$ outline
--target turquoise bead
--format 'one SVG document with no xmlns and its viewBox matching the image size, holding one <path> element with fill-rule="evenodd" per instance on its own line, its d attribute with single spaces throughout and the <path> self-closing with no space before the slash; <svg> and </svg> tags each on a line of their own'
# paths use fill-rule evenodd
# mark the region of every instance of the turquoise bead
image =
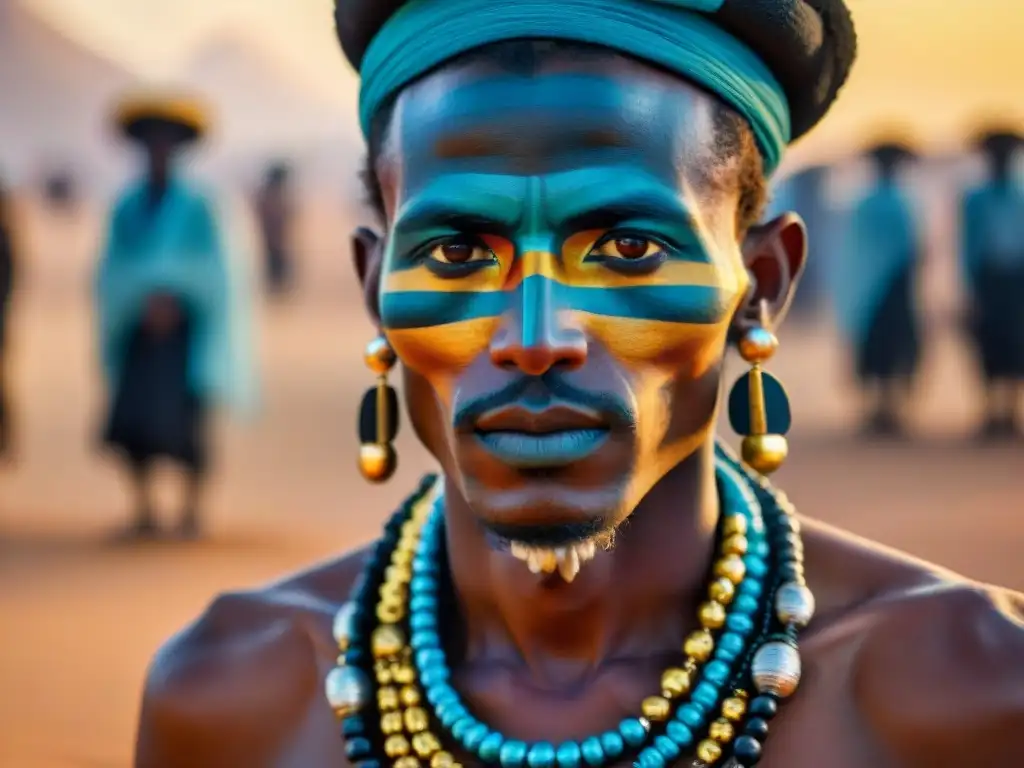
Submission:
<svg viewBox="0 0 1024 768">
<path fill-rule="evenodd" d="M 412 597 L 409 604 L 409 609 L 411 614 L 424 614 L 430 616 L 431 612 L 436 612 L 438 605 L 436 596 L 430 595 L 417 595 Z"/>
<path fill-rule="evenodd" d="M 421 630 L 413 633 L 410 642 L 410 646 L 415 650 L 422 650 L 430 648 L 440 648 L 440 639 L 436 632 L 427 630 Z"/>
<path fill-rule="evenodd" d="M 476 723 L 465 732 L 460 740 L 467 750 L 474 752 L 478 750 L 486 738 L 490 735 L 490 731 L 487 726 L 481 723 Z"/>
<path fill-rule="evenodd" d="M 423 630 L 436 632 L 437 626 L 436 622 L 433 616 L 425 613 L 412 613 L 410 617 L 410 627 L 414 632 Z"/>
<path fill-rule="evenodd" d="M 665 768 L 665 759 L 656 749 L 650 748 L 646 748 L 640 754 L 638 760 L 633 764 L 641 768 Z"/>
<path fill-rule="evenodd" d="M 582 742 L 581 747 L 581 752 L 583 760 L 593 768 L 597 768 L 605 763 L 606 759 L 604 751 L 599 738 L 595 737 L 590 737 Z"/>
<path fill-rule="evenodd" d="M 607 759 L 613 760 L 619 757 L 624 751 L 624 742 L 619 732 L 609 731 L 603 734 L 600 738 L 602 748 L 606 755 Z"/>
<path fill-rule="evenodd" d="M 687 726 L 677 720 L 673 720 L 668 723 L 666 730 L 666 735 L 682 749 L 687 749 L 691 747 L 695 740 L 693 731 Z"/>
<path fill-rule="evenodd" d="M 745 645 L 743 639 L 734 633 L 727 632 L 721 636 L 718 643 L 717 652 L 720 658 L 726 661 L 733 661 L 741 655 L 745 650 Z"/>
<path fill-rule="evenodd" d="M 703 725 L 703 718 L 701 712 L 692 705 L 688 703 L 681 706 L 677 713 L 677 719 L 685 725 L 693 729 L 700 729 Z"/>
<path fill-rule="evenodd" d="M 425 686 L 431 686 L 446 683 L 449 678 L 449 673 L 447 669 L 438 667 L 434 667 L 421 672 L 421 684 Z"/>
<path fill-rule="evenodd" d="M 753 553 L 762 559 L 766 559 L 770 554 L 770 547 L 767 541 L 762 537 L 760 537 L 754 542 Z"/>
<path fill-rule="evenodd" d="M 477 751 L 480 758 L 486 762 L 492 763 L 499 759 L 504 740 L 501 734 L 492 731 L 481 743 Z"/>
<path fill-rule="evenodd" d="M 428 699 L 435 707 L 450 704 L 457 704 L 459 700 L 456 691 L 444 681 L 427 688 L 426 693 Z"/>
<path fill-rule="evenodd" d="M 461 742 L 468 731 L 478 724 L 475 719 L 469 716 L 464 716 L 456 721 L 451 727 L 452 736 L 457 740 Z"/>
<path fill-rule="evenodd" d="M 756 579 L 761 580 L 766 576 L 768 568 L 763 558 L 758 557 L 748 556 L 745 561 L 746 569 L 748 575 Z"/>
<path fill-rule="evenodd" d="M 420 670 L 424 670 L 432 668 L 446 668 L 447 666 L 444 653 L 441 649 L 435 648 L 420 650 L 416 654 L 416 665 Z"/>
<path fill-rule="evenodd" d="M 525 762 L 527 757 L 528 749 L 527 745 L 521 741 L 506 741 L 501 747 L 499 757 L 500 762 L 503 768 L 520 768 Z"/>
<path fill-rule="evenodd" d="M 581 758 L 581 750 L 579 746 L 576 742 L 569 741 L 561 744 L 557 749 L 556 754 L 556 758 L 559 768 L 578 768 Z"/>
<path fill-rule="evenodd" d="M 737 596 L 747 596 L 758 599 L 763 595 L 763 585 L 756 580 L 748 579 L 743 582 L 737 591 Z"/>
<path fill-rule="evenodd" d="M 753 631 L 754 627 L 752 619 L 748 616 L 741 614 L 732 613 L 727 618 L 726 625 L 727 629 L 741 636 L 747 636 Z"/>
<path fill-rule="evenodd" d="M 436 590 L 436 581 L 431 577 L 420 575 L 413 577 L 410 583 L 410 593 L 413 595 L 432 595 Z"/>
<path fill-rule="evenodd" d="M 701 682 L 694 690 L 691 696 L 692 702 L 701 704 L 708 709 L 714 708 L 718 700 L 720 692 L 719 688 L 707 682 Z"/>
<path fill-rule="evenodd" d="M 736 599 L 733 605 L 734 610 L 739 613 L 751 616 L 757 613 L 760 607 L 757 600 L 747 595 L 739 595 Z"/>
<path fill-rule="evenodd" d="M 545 742 L 537 742 L 529 750 L 527 757 L 527 762 L 530 768 L 553 768 L 556 758 L 556 751 L 552 744 Z"/>
<path fill-rule="evenodd" d="M 704 675 L 709 682 L 722 686 L 726 683 L 731 673 L 730 667 L 721 661 L 712 661 L 705 666 Z"/>
<path fill-rule="evenodd" d="M 645 741 L 647 734 L 647 730 L 638 718 L 630 718 L 620 722 L 619 731 L 625 743 L 632 747 L 638 747 Z"/>
<path fill-rule="evenodd" d="M 655 739 L 654 746 L 666 761 L 671 761 L 677 758 L 681 754 L 680 746 L 667 735 L 660 735 Z"/>
</svg>

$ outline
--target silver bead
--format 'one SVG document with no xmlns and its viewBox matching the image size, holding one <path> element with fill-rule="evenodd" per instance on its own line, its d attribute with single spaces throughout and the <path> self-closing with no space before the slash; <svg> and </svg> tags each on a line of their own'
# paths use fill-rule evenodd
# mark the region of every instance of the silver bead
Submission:
<svg viewBox="0 0 1024 768">
<path fill-rule="evenodd" d="M 370 681 L 361 670 L 353 667 L 335 667 L 328 675 L 325 683 L 326 697 L 337 717 L 342 718 L 354 713 L 366 705 L 370 697 Z"/>
<path fill-rule="evenodd" d="M 757 651 L 751 665 L 751 673 L 757 690 L 763 694 L 771 694 L 780 698 L 787 698 L 795 692 L 799 684 L 801 676 L 801 660 L 798 650 L 790 644 L 782 642 L 768 642 Z"/>
<path fill-rule="evenodd" d="M 780 622 L 800 628 L 806 627 L 812 620 L 815 610 L 815 599 L 812 592 L 805 585 L 794 582 L 790 582 L 781 586 L 776 595 L 775 606 L 776 614 Z"/>
<path fill-rule="evenodd" d="M 345 650 L 354 631 L 355 603 L 349 602 L 343 605 L 338 611 L 335 616 L 333 624 L 333 635 L 340 649 Z"/>
</svg>

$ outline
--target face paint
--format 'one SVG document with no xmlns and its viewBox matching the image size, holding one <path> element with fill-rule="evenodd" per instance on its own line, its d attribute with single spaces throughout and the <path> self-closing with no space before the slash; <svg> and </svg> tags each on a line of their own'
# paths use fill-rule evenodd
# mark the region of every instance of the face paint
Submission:
<svg viewBox="0 0 1024 768">
<path fill-rule="evenodd" d="M 715 222 L 734 222 L 718 209 L 736 201 L 698 188 L 711 143 L 710 97 L 646 70 L 642 74 L 548 74 L 529 78 L 442 72 L 404 93 L 392 124 L 392 160 L 403 183 L 395 190 L 380 295 L 381 324 L 403 364 L 430 383 L 449 419 L 464 401 L 479 398 L 523 376 L 544 382 L 558 376 L 579 390 L 614 398 L 633 414 L 629 434 L 616 435 L 619 470 L 589 473 L 566 466 L 563 478 L 531 479 L 455 445 L 451 451 L 464 489 L 479 489 L 472 504 L 505 516 L 542 496 L 554 517 L 600 515 L 620 521 L 661 476 L 708 438 L 715 404 L 688 402 L 687 394 L 713 373 L 722 356 L 729 322 L 748 285 L 736 241 Z M 699 407 L 707 411 L 700 423 L 674 432 L 673 409 Z M 552 339 L 573 337 L 572 352 L 551 354 Z M 587 499 L 614 509 L 585 510 Z"/>
</svg>

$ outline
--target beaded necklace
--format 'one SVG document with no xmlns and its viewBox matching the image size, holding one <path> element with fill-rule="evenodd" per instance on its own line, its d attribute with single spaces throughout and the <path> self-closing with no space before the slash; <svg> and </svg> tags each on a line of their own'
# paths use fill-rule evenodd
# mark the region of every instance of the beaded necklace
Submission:
<svg viewBox="0 0 1024 768">
<path fill-rule="evenodd" d="M 455 755 L 503 768 L 601 768 L 627 757 L 640 768 L 664 768 L 682 757 L 695 755 L 699 766 L 712 766 L 731 756 L 732 765 L 753 766 L 760 760 L 762 746 L 779 701 L 791 695 L 799 682 L 800 662 L 796 647 L 797 632 L 812 619 L 814 599 L 805 585 L 798 525 L 787 502 L 761 479 L 749 474 L 733 456 L 719 448 L 716 466 L 723 506 L 720 543 L 707 598 L 697 614 L 701 627 L 685 640 L 685 662 L 663 672 L 660 693 L 643 700 L 640 716 L 626 718 L 618 727 L 579 741 L 529 743 L 504 736 L 473 717 L 449 682 L 451 673 L 442 647 L 439 584 L 444 529 L 440 483 L 431 476 L 389 521 L 352 597 L 336 616 L 334 634 L 342 654 L 327 680 L 327 697 L 341 721 L 348 759 L 362 768 L 462 768 Z"/>
</svg>

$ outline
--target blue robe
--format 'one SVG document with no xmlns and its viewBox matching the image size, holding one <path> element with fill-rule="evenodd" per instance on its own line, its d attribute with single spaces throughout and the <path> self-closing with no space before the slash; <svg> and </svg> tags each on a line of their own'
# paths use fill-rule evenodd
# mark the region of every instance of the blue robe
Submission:
<svg viewBox="0 0 1024 768">
<path fill-rule="evenodd" d="M 244 299 L 225 246 L 225 238 L 213 199 L 179 179 L 173 179 L 155 208 L 147 199 L 146 184 L 139 182 L 123 192 L 114 206 L 96 280 L 96 292 L 100 350 L 111 401 L 105 440 L 139 462 L 159 455 L 174 458 L 198 468 L 205 463 L 204 417 L 209 404 L 222 403 L 243 408 L 252 405 L 253 387 L 247 347 L 249 336 L 242 307 Z M 141 328 L 147 300 L 156 293 L 173 295 L 181 308 L 184 322 L 168 337 L 153 338 Z"/>
<path fill-rule="evenodd" d="M 974 336 L 983 372 L 988 379 L 1009 379 L 1024 380 L 1024 187 L 1009 183 L 1001 185 L 987 184 L 967 192 L 961 204 L 961 273 L 970 301 L 970 329 Z"/>
<path fill-rule="evenodd" d="M 862 380 L 887 379 L 910 376 L 916 371 L 919 355 L 919 334 L 915 294 L 916 272 L 921 245 L 910 200 L 897 184 L 882 182 L 866 194 L 853 208 L 847 222 L 844 241 L 834 273 L 833 298 L 839 328 L 854 347 L 857 373 Z"/>
</svg>

